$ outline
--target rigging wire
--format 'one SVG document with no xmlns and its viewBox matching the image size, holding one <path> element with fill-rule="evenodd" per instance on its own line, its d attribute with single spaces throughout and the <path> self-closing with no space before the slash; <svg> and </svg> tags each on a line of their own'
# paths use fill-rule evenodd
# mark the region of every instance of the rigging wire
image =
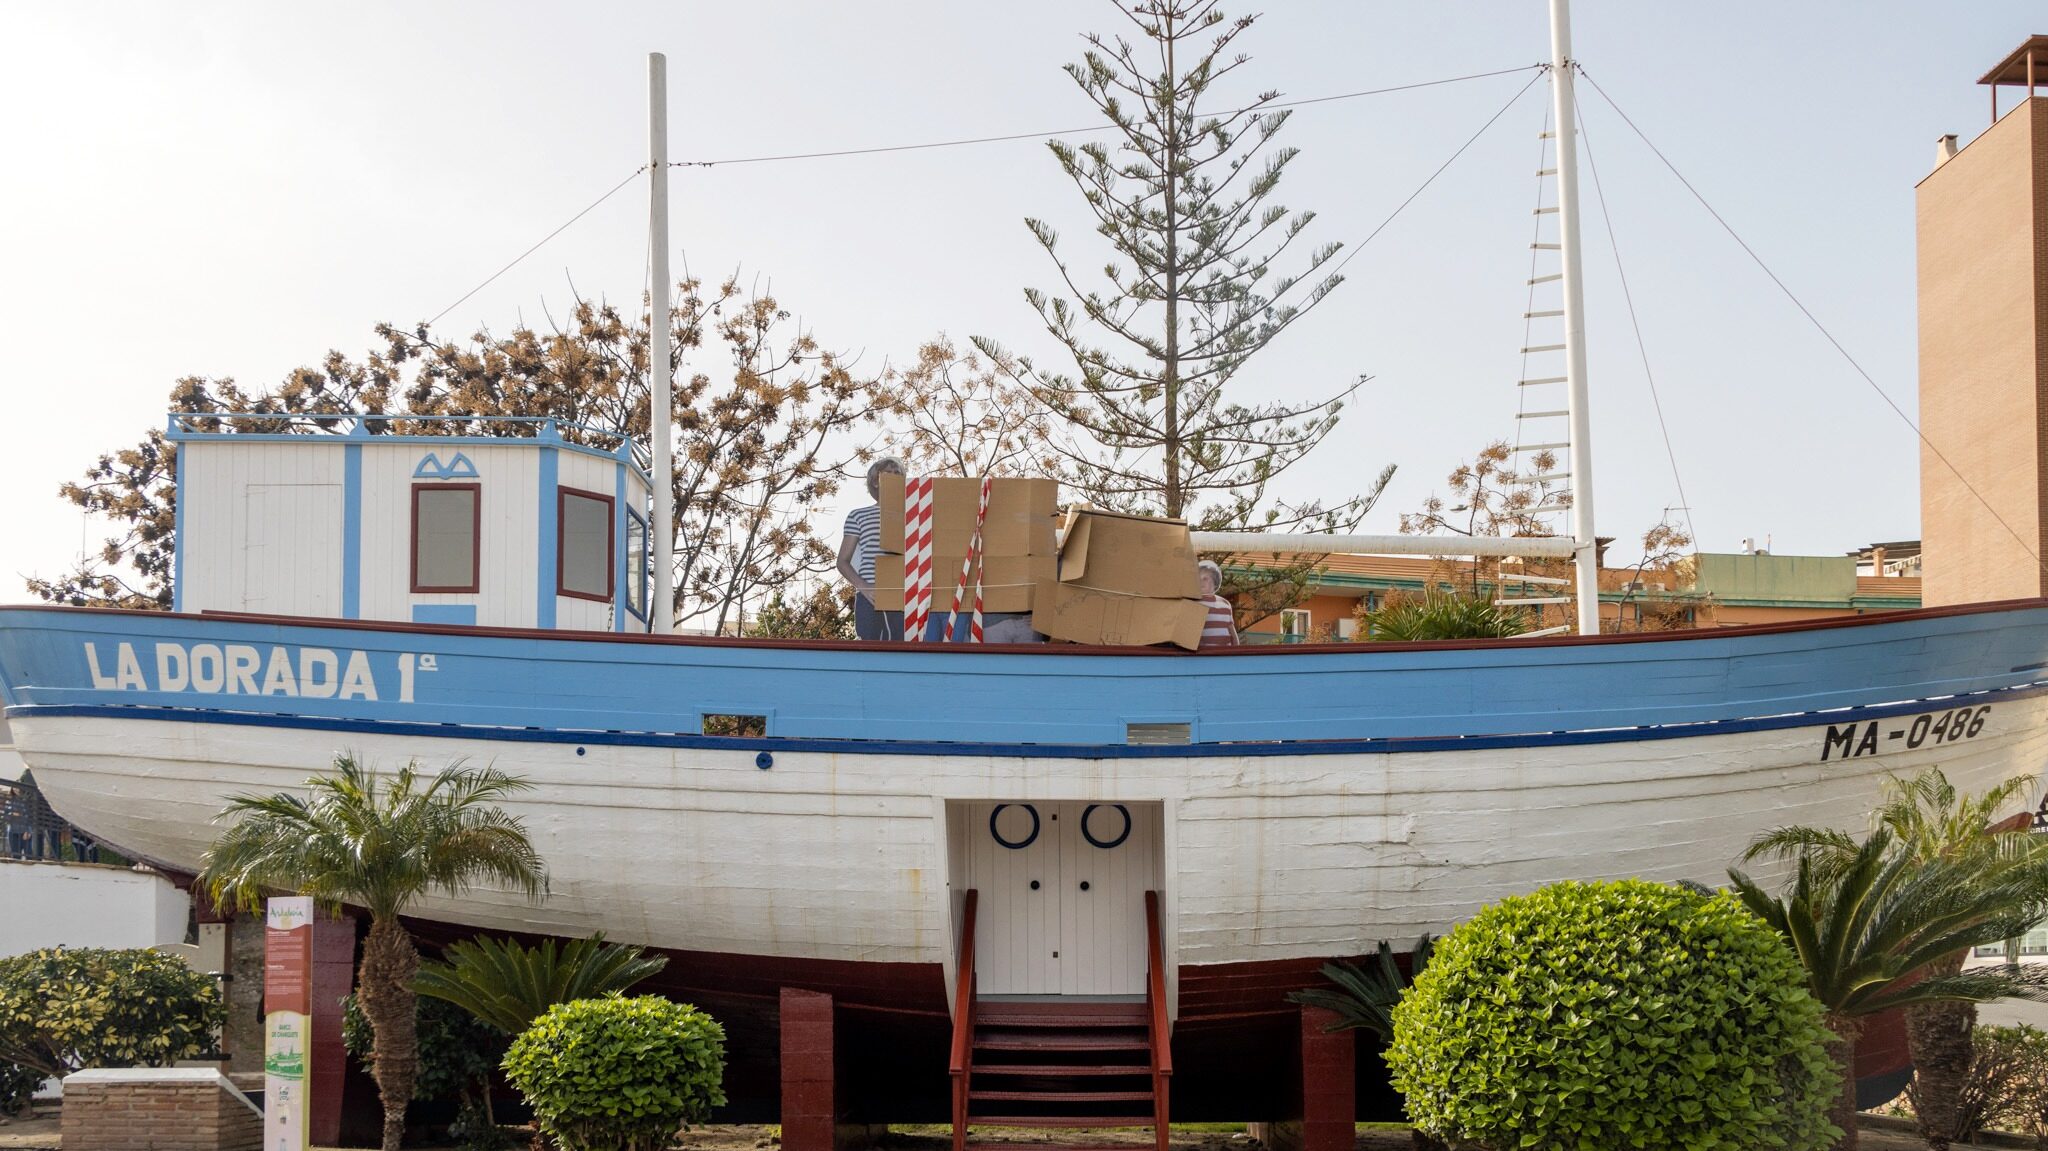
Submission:
<svg viewBox="0 0 2048 1151">
<path fill-rule="evenodd" d="M 848 157 L 1043 139 L 1067 135 L 1081 135 L 1115 130 L 1116 124 L 1098 124 L 1090 126 L 895 145 L 784 154 L 772 154 L 712 160 L 672 161 L 670 167 L 710 167 L 719 166 Z M 1253 105 L 1220 114 L 1228 116 L 1250 111 L 1276 110 L 1426 88 L 1547 68 L 1548 64 L 1538 64 L 1368 90 Z"/>
<path fill-rule="evenodd" d="M 1681 508 L 1685 514 L 1687 532 L 1692 537 L 1694 551 L 1699 550 L 1699 538 L 1693 523 L 1690 502 L 1686 494 L 1636 308 L 1623 263 L 1607 202 L 1598 172 L 1589 133 L 1585 130 L 1583 113 L 1574 97 L 1574 110 L 1577 115 L 1580 135 L 1585 144 L 1589 170 L 1614 259 L 1621 288 L 1672 473 Z"/>
<path fill-rule="evenodd" d="M 427 321 L 425 326 L 429 328 L 434 324 L 510 270 L 562 232 L 577 222 L 649 169 L 650 165 L 643 164 L 587 206 L 543 237 Z"/>
<path fill-rule="evenodd" d="M 2041 568 L 2048 569 L 2042 557 L 1896 402 L 1846 348 L 1677 168 L 1590 74 L 1581 67 L 1579 72 L 1694 198 L 1737 244 L 1878 396 L 1915 435 L 1921 444 L 1938 459 Z"/>
<path fill-rule="evenodd" d="M 1537 73 L 1503 105 L 1470 137 L 1393 210 L 1384 220 L 1352 248 L 1329 274 L 1336 275 L 1399 216 L 1417 198 L 1529 91 L 1548 72 L 1550 65 L 1537 65 Z"/>
</svg>

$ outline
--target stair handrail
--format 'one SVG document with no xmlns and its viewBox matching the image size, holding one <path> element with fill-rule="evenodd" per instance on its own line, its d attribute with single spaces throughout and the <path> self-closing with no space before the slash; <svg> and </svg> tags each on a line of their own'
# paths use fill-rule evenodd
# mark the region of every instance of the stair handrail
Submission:
<svg viewBox="0 0 2048 1151">
<path fill-rule="evenodd" d="M 976 888 L 965 891 L 960 942 L 956 955 L 957 963 L 952 1045 L 950 1068 L 953 1090 L 953 1151 L 964 1151 L 967 1128 L 975 990 L 975 935 L 978 895 Z"/>
<path fill-rule="evenodd" d="M 1147 1000 L 1148 1034 L 1152 1067 L 1156 1151 L 1168 1151 L 1170 1114 L 1169 1099 L 1169 1081 L 1173 1071 L 1165 988 L 1165 975 L 1158 891 L 1148 889 L 1145 893 L 1148 951 Z"/>
</svg>

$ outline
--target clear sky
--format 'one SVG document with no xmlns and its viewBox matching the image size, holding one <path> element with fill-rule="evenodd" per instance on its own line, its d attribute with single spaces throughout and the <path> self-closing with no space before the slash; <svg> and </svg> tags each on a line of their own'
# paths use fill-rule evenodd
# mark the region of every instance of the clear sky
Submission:
<svg viewBox="0 0 2048 1151">
<path fill-rule="evenodd" d="M 19 574 L 56 574 L 98 530 L 54 494 L 99 452 L 128 444 L 159 418 L 172 380 L 193 373 L 267 386 L 333 348 L 360 355 L 377 323 L 430 317 L 644 162 L 646 52 L 669 54 L 674 158 L 716 159 L 1088 126 L 1092 110 L 1059 68 L 1080 53 L 1080 32 L 1120 25 L 1107 0 L 723 3 L 38 4 L 12 0 L 0 50 L 0 318 L 7 355 L 0 369 L 0 486 L 9 512 L 0 539 L 0 602 L 21 599 Z M 1980 133 L 1989 101 L 1973 80 L 2048 20 L 2030 3 L 1652 3 L 1580 0 L 1574 11 L 1577 55 L 1590 72 L 1909 412 L 1916 412 L 1913 193 L 1943 132 Z M 1586 135 L 1601 171 L 1701 546 L 1722 551 L 1768 536 L 1778 553 L 1823 554 L 1919 534 L 1915 439 L 1589 89 L 1582 88 Z M 1021 219 L 1048 217 L 1084 267 L 1100 263 L 1076 196 L 1039 143 L 1021 142 L 875 156 L 676 170 L 672 186 L 677 260 L 708 276 L 739 267 L 762 280 L 831 348 L 902 361 L 927 337 L 988 334 L 1019 350 L 1049 353 L 1020 290 L 1053 279 Z M 1338 432 L 1286 482 L 1292 496 L 1351 493 L 1389 461 L 1401 475 L 1364 530 L 1388 531 L 1482 443 L 1514 436 L 1534 169 L 1546 95 L 1539 84 L 1348 266 L 1346 284 L 1240 377 L 1246 398 L 1303 398 L 1372 375 Z M 1545 4 L 1267 0 L 1240 88 L 1312 97 L 1532 64 L 1548 56 Z M 1302 150 L 1277 198 L 1318 213 L 1312 236 L 1355 245 L 1526 81 L 1516 75 L 1302 108 L 1282 138 Z M 1630 542 L 1678 499 L 1589 181 L 1586 235 L 1599 530 Z M 506 328 L 582 292 L 633 301 L 645 270 L 646 193 L 634 185 L 449 315 L 442 329 Z"/>
</svg>

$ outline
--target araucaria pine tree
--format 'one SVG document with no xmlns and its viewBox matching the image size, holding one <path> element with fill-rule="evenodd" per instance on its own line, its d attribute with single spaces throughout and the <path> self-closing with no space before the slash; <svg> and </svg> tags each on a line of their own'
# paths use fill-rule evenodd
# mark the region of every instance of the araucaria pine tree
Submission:
<svg viewBox="0 0 2048 1151">
<path fill-rule="evenodd" d="M 1079 188 L 1113 254 L 1102 269 L 1107 286 L 1085 289 L 1045 219 L 1026 220 L 1033 235 L 1055 261 L 1067 295 L 1027 288 L 1025 296 L 1073 362 L 1073 369 L 1043 367 L 980 338 L 976 344 L 996 362 L 1009 365 L 1075 434 L 1058 448 L 1067 480 L 1103 507 L 1186 518 L 1207 529 L 1331 530 L 1357 524 L 1392 474 L 1385 470 L 1370 492 L 1332 503 L 1268 501 L 1268 484 L 1327 437 L 1362 377 L 1324 398 L 1300 402 L 1241 403 L 1229 393 L 1271 389 L 1239 378 L 1247 362 L 1341 283 L 1331 264 L 1339 244 L 1316 245 L 1293 273 L 1275 272 L 1315 217 L 1269 201 L 1297 149 L 1270 145 L 1288 120 L 1273 91 L 1228 109 L 1216 85 L 1248 60 L 1232 47 L 1256 17 L 1227 18 L 1214 0 L 1136 0 L 1117 7 L 1142 35 L 1136 41 L 1090 34 L 1083 59 L 1065 70 L 1116 131 L 1111 141 L 1049 145 L 1062 168 Z"/>
</svg>

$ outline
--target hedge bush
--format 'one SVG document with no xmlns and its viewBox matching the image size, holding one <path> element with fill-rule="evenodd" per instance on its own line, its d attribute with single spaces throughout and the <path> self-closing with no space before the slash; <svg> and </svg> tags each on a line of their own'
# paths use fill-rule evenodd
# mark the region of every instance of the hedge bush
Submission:
<svg viewBox="0 0 2048 1151">
<path fill-rule="evenodd" d="M 1665 1148 L 1702 1151 L 1827 1148 L 1840 1133 L 1825 1119 L 1840 1082 L 1822 1046 L 1829 1038 L 1795 955 L 1770 928 L 1728 895 L 1705 895 L 1632 879 L 1608 883 L 1563 883 L 1492 905 L 1439 941 L 1430 964 L 1394 1011 L 1394 1038 L 1385 1058 L 1417 1128 L 1439 1137 L 1502 1149 Z"/>
<path fill-rule="evenodd" d="M 413 1100 L 422 1101 L 438 1100 L 488 1090 L 490 1077 L 502 1059 L 512 1037 L 450 1002 L 420 996 L 416 1001 L 416 1029 L 418 1048 Z M 342 999 L 344 1047 L 366 1070 L 373 1061 L 374 1031 L 354 993 Z"/>
<path fill-rule="evenodd" d="M 0 959 L 0 1058 L 54 1077 L 87 1067 L 163 1066 L 208 1052 L 226 1013 L 215 979 L 195 971 L 178 958 L 146 949 L 74 949 L 56 948 Z"/>
<path fill-rule="evenodd" d="M 625 998 L 616 994 L 555 1005 L 513 1041 L 502 1066 L 534 1111 L 538 1125 L 566 1151 L 663 1151 L 684 1123 L 704 1121 L 712 1107 L 723 1103 L 724 1031 L 709 1015 L 657 996 Z"/>
<path fill-rule="evenodd" d="M 0 1119 L 21 1113 L 29 1107 L 36 1092 L 48 1077 L 42 1072 L 11 1062 L 0 1060 Z"/>
</svg>

